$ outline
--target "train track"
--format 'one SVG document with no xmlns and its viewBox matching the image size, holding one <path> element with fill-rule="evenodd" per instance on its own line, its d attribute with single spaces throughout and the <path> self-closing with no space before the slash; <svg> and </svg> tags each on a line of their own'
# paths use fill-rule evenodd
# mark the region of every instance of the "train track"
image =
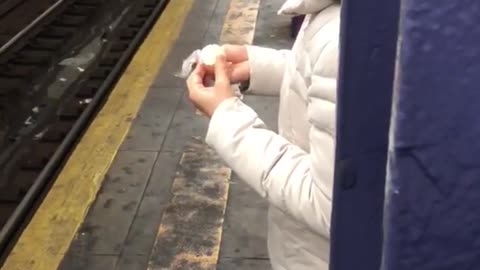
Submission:
<svg viewBox="0 0 480 270">
<path fill-rule="evenodd" d="M 52 182 L 65 160 L 94 115 L 98 111 L 113 85 L 151 27 L 166 5 L 168 0 L 71 0 L 64 1 L 33 27 L 6 51 L 0 55 L 0 226 L 0 253 L 5 254 L 18 235 L 19 230 L 31 214 L 40 199 L 41 195 Z"/>
<path fill-rule="evenodd" d="M 7 14 L 8 14 L 19 5 L 26 0 L 5 0 L 2 2 L 0 2 L 0 18 Z"/>
<path fill-rule="evenodd" d="M 0 51 L 4 51 L 10 45 L 9 43 L 13 44 L 17 39 L 15 36 L 19 37 L 25 34 L 33 26 L 38 24 L 60 5 L 65 0 L 3 0 L 0 4 Z"/>
</svg>

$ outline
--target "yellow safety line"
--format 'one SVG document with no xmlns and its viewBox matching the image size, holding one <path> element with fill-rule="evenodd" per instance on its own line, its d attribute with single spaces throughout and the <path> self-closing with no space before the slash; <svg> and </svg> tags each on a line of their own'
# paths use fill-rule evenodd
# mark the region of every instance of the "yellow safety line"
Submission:
<svg viewBox="0 0 480 270">
<path fill-rule="evenodd" d="M 221 33 L 220 42 L 223 44 L 234 44 L 245 45 L 253 43 L 260 2 L 260 0 L 232 0 L 228 11 L 226 15 L 224 26 Z"/>
<path fill-rule="evenodd" d="M 218 259 L 223 219 L 227 202 L 228 188 L 228 182 L 232 171 L 223 165 L 214 151 L 204 144 L 199 137 L 195 142 L 188 144 L 180 162 L 180 166 L 172 185 L 172 198 L 163 215 L 149 263 L 148 269 L 168 269 L 172 270 L 191 269 L 215 269 Z"/>
<path fill-rule="evenodd" d="M 231 169 L 224 166 L 219 157 L 202 142 L 197 139 L 192 143 L 188 144 L 180 162 L 180 167 L 173 182 L 172 191 L 173 196 L 163 216 L 149 262 L 149 269 L 169 269 L 173 270 L 190 269 L 208 270 L 215 269 L 218 262 L 223 228 L 224 217 L 228 198 L 229 184 Z M 260 0 L 232 0 L 226 16 L 219 43 L 244 44 L 251 44 L 253 41 Z M 196 114 L 201 115 L 197 110 Z"/>
<path fill-rule="evenodd" d="M 156 23 L 113 90 L 108 100 L 72 154 L 44 201 L 23 233 L 2 268 L 6 270 L 52 270 L 57 269 L 96 195 L 111 164 L 119 148 L 130 128 L 132 120 L 137 114 L 143 100 L 157 73 L 177 38 L 183 26 L 184 20 L 191 8 L 194 0 L 175 0 L 170 2 L 160 18 Z"/>
</svg>

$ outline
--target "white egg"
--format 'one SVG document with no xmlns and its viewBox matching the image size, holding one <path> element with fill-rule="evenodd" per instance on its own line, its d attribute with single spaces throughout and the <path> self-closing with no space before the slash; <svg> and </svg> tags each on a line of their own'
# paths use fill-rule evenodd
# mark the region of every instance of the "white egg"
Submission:
<svg viewBox="0 0 480 270">
<path fill-rule="evenodd" d="M 201 61 L 204 65 L 211 66 L 215 65 L 217 56 L 223 53 L 222 48 L 218 45 L 207 45 L 202 49 L 200 53 L 200 57 Z"/>
</svg>

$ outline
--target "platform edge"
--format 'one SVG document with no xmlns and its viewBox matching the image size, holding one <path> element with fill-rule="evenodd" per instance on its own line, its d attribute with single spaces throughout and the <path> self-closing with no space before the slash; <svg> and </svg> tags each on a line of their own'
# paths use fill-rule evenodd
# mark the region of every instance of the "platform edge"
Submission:
<svg viewBox="0 0 480 270">
<path fill-rule="evenodd" d="M 143 101 L 156 75 L 181 32 L 185 18 L 189 13 L 195 0 L 169 1 L 165 10 L 155 24 L 116 85 L 106 103 L 75 149 L 43 202 L 22 234 L 2 267 L 6 270 L 47 270 L 57 269 L 63 257 L 95 198 L 100 188 L 105 176 L 132 124 L 132 120 L 136 116 Z"/>
</svg>

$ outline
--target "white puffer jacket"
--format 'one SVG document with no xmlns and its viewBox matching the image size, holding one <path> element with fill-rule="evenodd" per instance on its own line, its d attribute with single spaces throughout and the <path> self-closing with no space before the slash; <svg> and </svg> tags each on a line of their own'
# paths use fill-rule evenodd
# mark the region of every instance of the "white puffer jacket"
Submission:
<svg viewBox="0 0 480 270">
<path fill-rule="evenodd" d="M 335 122 L 336 108 L 336 81 L 338 65 L 338 51 L 340 16 L 340 6 L 329 0 L 289 0 L 284 5 L 280 13 L 287 14 L 308 14 L 292 49 L 282 51 L 252 46 L 247 47 L 251 68 L 251 76 L 249 93 L 261 95 L 280 95 L 279 134 L 270 131 L 254 111 L 236 97 L 223 102 L 217 109 L 211 119 L 206 140 L 239 176 L 270 202 L 268 237 L 269 252 L 272 265 L 274 270 L 327 270 L 329 258 L 329 238 L 334 160 Z"/>
</svg>

